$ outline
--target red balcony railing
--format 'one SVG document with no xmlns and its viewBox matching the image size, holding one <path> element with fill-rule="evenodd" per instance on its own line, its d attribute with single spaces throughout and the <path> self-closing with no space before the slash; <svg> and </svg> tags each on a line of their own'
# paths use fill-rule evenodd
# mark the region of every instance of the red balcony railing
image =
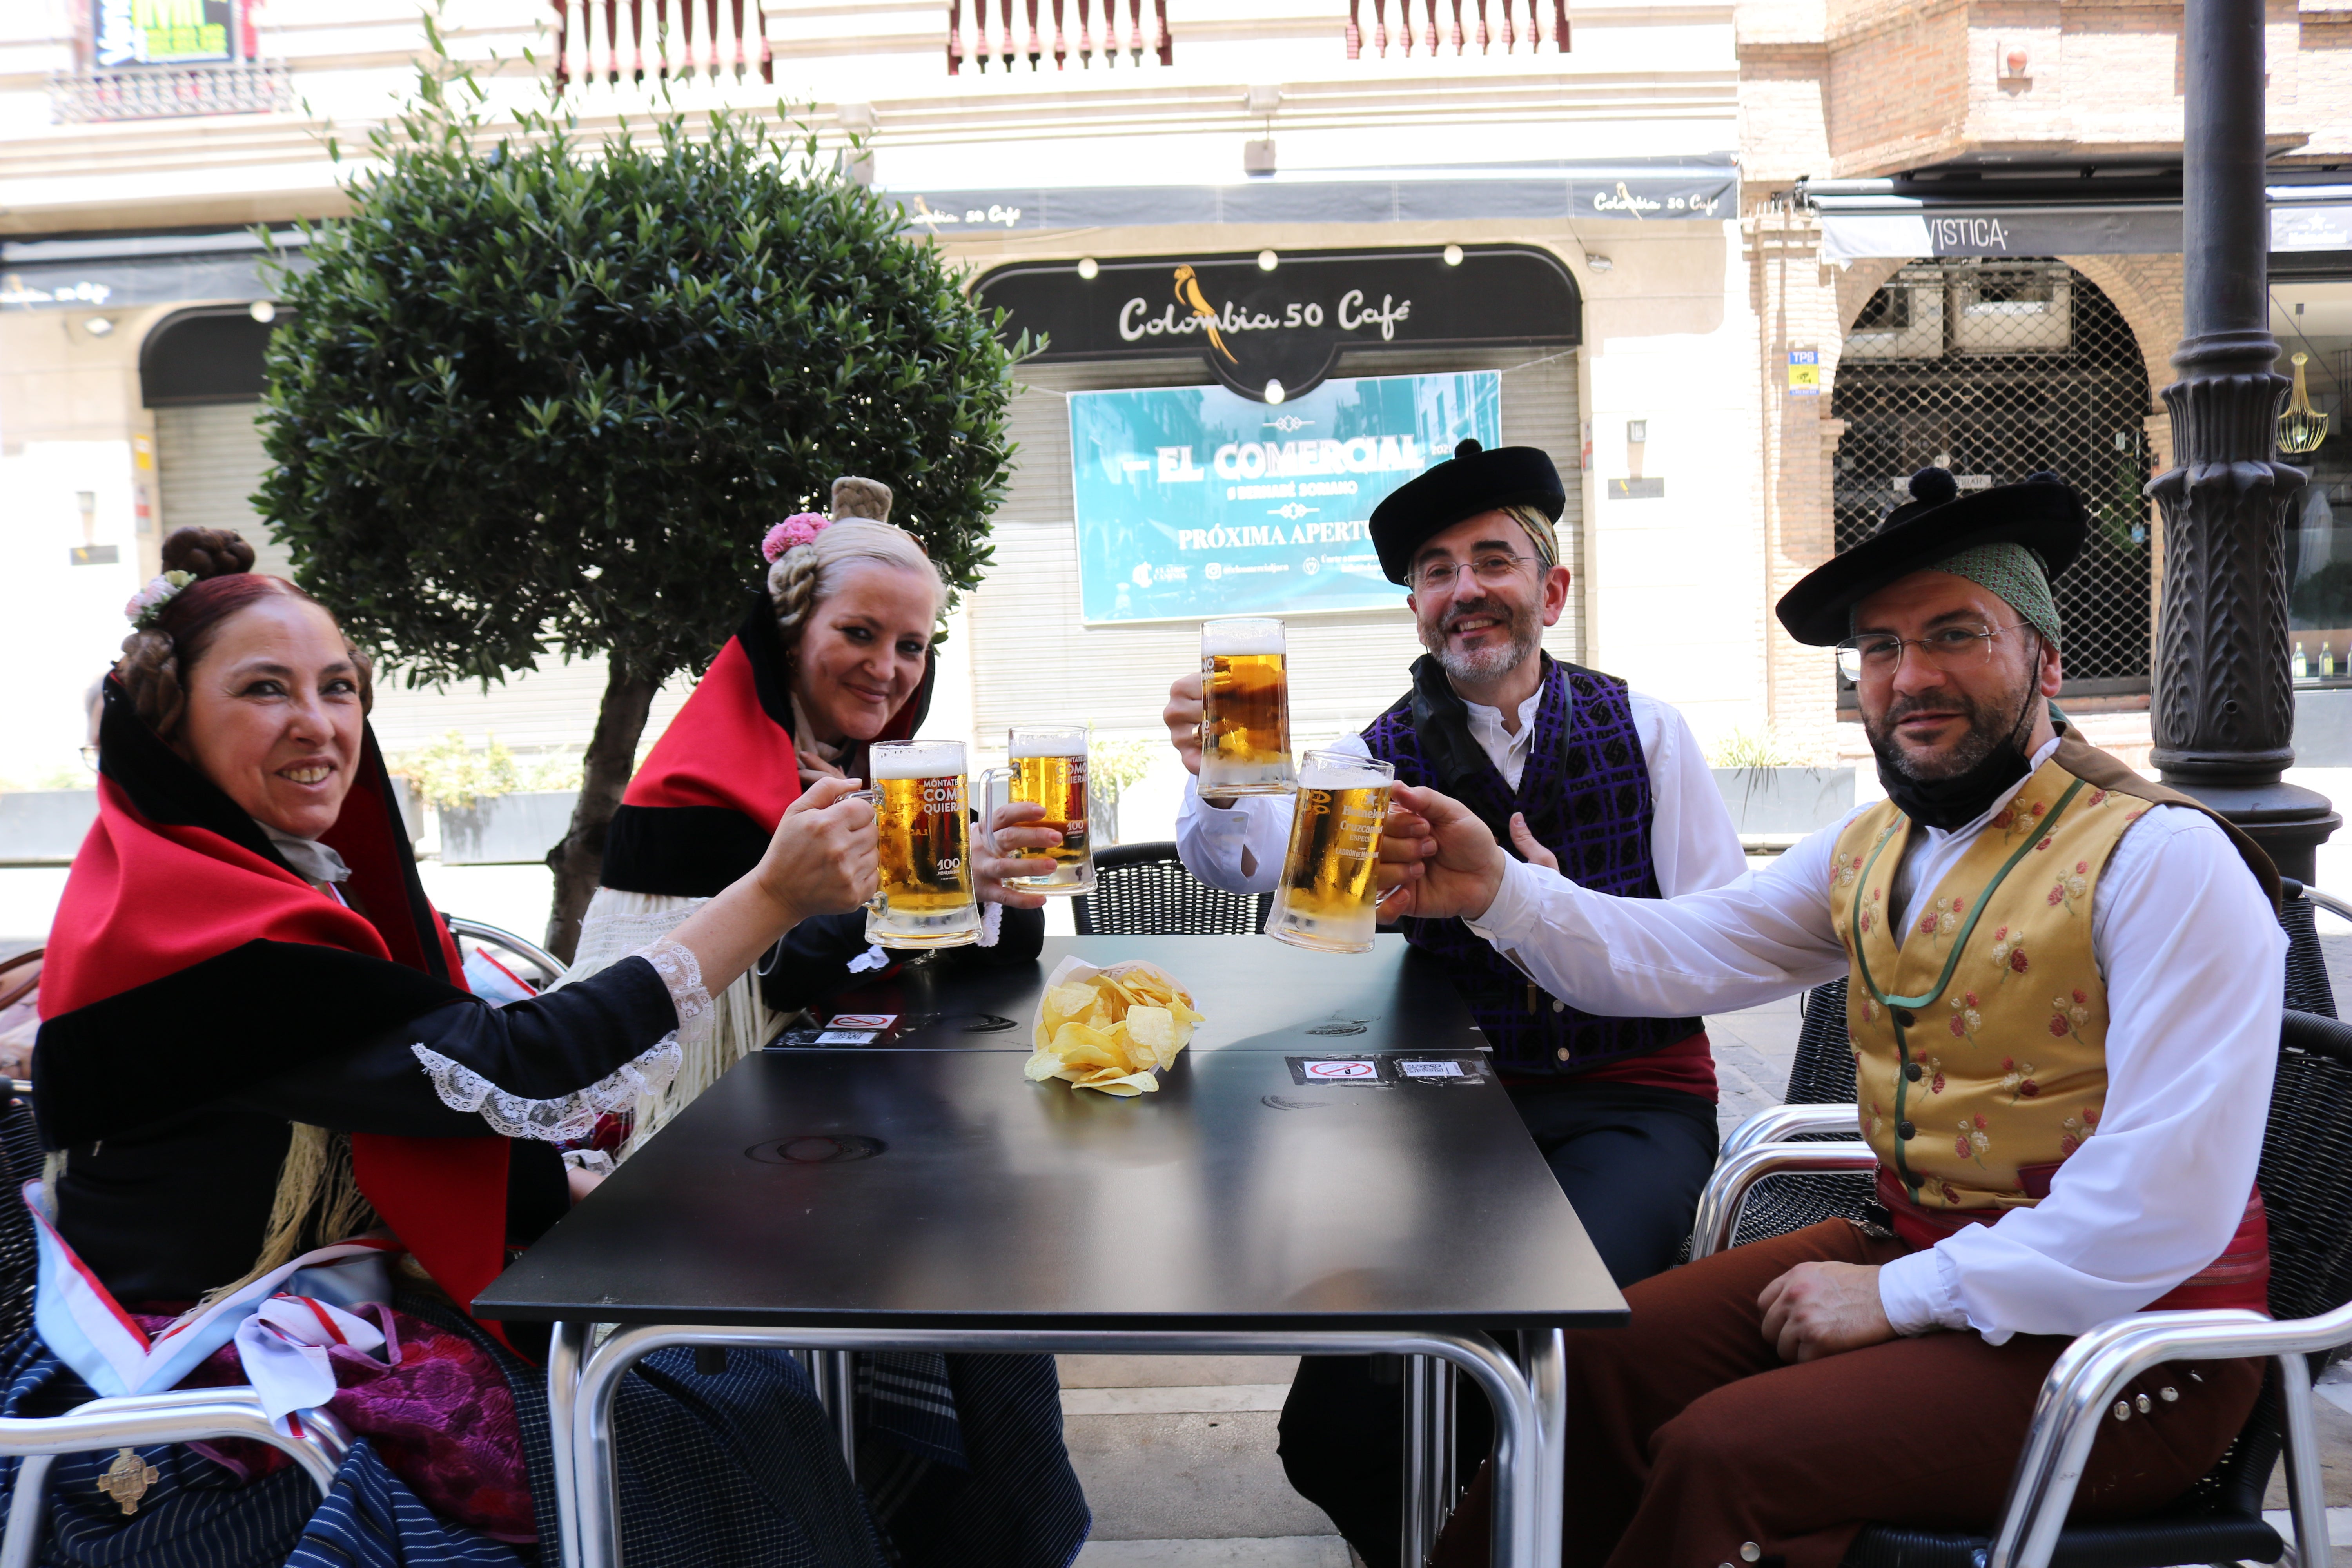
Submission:
<svg viewBox="0 0 2352 1568">
<path fill-rule="evenodd" d="M 559 16 L 558 79 L 562 89 L 569 92 L 629 89 L 667 82 L 674 90 L 773 83 L 772 63 L 759 0 L 551 0 Z"/>
<path fill-rule="evenodd" d="M 1123 47 L 1131 68 L 1142 67 L 1148 53 L 1161 66 L 1172 65 L 1172 44 L 1167 20 L 1167 0 L 1150 0 L 1148 18 L 1144 0 L 1125 0 L 1125 28 L 1122 34 L 1119 0 L 1045 0 L 1046 16 L 1042 18 L 1040 0 L 1019 0 L 1024 29 L 1016 20 L 1016 0 L 971 0 L 972 36 L 969 49 L 965 42 L 965 0 L 949 0 L 948 74 L 958 75 L 968 59 L 984 73 L 992 58 L 1008 73 L 1024 58 L 1034 72 L 1050 56 L 1055 69 L 1065 69 L 1075 57 L 1081 68 L 1092 68 L 1098 53 L 1105 68 L 1117 67 Z M 1075 19 L 1075 39 L 1068 25 Z"/>
<path fill-rule="evenodd" d="M 1548 42 L 1559 53 L 1570 52 L 1571 37 L 1566 0 L 1469 0 L 1466 18 L 1465 0 L 1396 0 L 1397 26 L 1389 26 L 1389 0 L 1370 0 L 1373 16 L 1370 42 L 1376 54 L 1386 58 L 1392 43 L 1410 58 L 1418 47 L 1431 56 L 1450 50 L 1453 55 L 1536 52 Z M 1360 58 L 1366 40 L 1361 23 L 1362 0 L 1349 0 L 1346 36 L 1348 58 Z"/>
</svg>

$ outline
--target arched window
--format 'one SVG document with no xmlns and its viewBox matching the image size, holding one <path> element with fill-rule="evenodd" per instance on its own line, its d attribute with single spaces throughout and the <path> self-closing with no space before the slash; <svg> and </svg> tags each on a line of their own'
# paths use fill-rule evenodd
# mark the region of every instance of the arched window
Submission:
<svg viewBox="0 0 2352 1568">
<path fill-rule="evenodd" d="M 2013 482 L 2047 468 L 2080 489 L 2093 515 L 2084 552 L 2054 586 L 2063 625 L 2066 692 L 2082 698 L 2148 691 L 2152 565 L 2145 422 L 2152 402 L 2141 348 L 2115 304 L 2080 271 L 2052 258 L 1926 260 L 1906 265 L 1866 302 L 1847 333 L 1834 384 L 1832 415 L 1846 425 L 1836 454 L 1835 545 L 1841 551 L 1862 540 L 1905 494 L 1908 475 L 1929 464 L 1950 468 L 1965 489 Z"/>
</svg>

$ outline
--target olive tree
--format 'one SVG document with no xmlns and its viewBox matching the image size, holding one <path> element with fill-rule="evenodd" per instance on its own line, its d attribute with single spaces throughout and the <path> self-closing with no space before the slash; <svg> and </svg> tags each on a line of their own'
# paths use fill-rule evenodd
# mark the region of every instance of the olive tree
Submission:
<svg viewBox="0 0 2352 1568">
<path fill-rule="evenodd" d="M 570 830 L 547 857 L 557 876 L 548 942 L 568 960 L 653 698 L 673 672 L 701 668 L 740 618 L 764 528 L 795 510 L 822 509 L 832 477 L 855 471 L 885 479 L 899 497 L 896 510 L 959 590 L 975 585 L 989 559 L 987 528 L 1010 471 L 1004 417 L 1014 359 L 930 242 L 905 235 L 898 208 L 820 166 L 814 137 L 772 132 L 761 117 L 675 114 L 585 146 L 571 120 L 534 111 L 496 125 L 470 77 L 428 69 L 408 110 L 376 133 L 344 219 L 306 226 L 302 261 L 278 272 L 291 320 L 272 339 L 263 428 L 270 467 L 254 503 L 291 552 L 298 579 L 412 685 L 501 679 L 552 656 L 603 656 L 609 672 Z"/>
</svg>

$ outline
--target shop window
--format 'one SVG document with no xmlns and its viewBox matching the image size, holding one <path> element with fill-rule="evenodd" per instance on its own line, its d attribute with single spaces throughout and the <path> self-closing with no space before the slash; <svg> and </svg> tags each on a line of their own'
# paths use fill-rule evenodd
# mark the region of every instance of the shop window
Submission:
<svg viewBox="0 0 2352 1568">
<path fill-rule="evenodd" d="M 2059 260 L 1921 261 L 1904 268 L 1866 302 L 1846 339 L 1835 381 L 1832 413 L 1847 426 L 1839 445 L 1834 493 L 1836 549 L 1858 543 L 1906 493 L 1908 475 L 1930 464 L 1951 469 L 1965 490 L 2013 482 L 2043 469 L 2058 472 L 2083 491 L 2093 515 L 2084 552 L 2055 586 L 2065 631 L 2066 694 L 2082 699 L 2146 693 L 2150 678 L 2151 507 L 2141 492 L 2150 474 L 2144 421 L 2152 405 L 2141 348 L 2116 306 L 2088 279 Z M 1852 688 L 1843 689 L 1840 705 L 1852 706 Z"/>
<path fill-rule="evenodd" d="M 2346 666 L 2352 661 L 2352 432 L 2347 432 L 2347 388 L 2352 388 L 2352 280 L 2281 279 L 2273 282 L 2271 326 L 2283 349 L 2275 369 L 2291 379 L 2296 371 L 2293 356 L 2301 353 L 2305 401 L 2313 413 L 2326 419 L 2325 437 L 2311 450 L 2282 453 L 2283 460 L 2308 471 L 2311 479 L 2288 506 L 2285 538 L 2292 640 L 2300 652 L 2299 683 L 2352 683 Z"/>
</svg>

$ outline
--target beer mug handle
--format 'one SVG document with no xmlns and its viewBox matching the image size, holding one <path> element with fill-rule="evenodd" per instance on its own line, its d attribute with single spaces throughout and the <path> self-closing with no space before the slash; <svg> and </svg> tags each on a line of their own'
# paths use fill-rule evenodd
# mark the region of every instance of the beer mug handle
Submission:
<svg viewBox="0 0 2352 1568">
<path fill-rule="evenodd" d="M 1014 773 L 1009 766 L 984 770 L 980 776 L 981 791 L 980 814 L 976 830 L 978 841 L 986 853 L 992 857 L 999 855 L 993 834 L 993 820 L 1000 807 L 1010 804 Z"/>
</svg>

